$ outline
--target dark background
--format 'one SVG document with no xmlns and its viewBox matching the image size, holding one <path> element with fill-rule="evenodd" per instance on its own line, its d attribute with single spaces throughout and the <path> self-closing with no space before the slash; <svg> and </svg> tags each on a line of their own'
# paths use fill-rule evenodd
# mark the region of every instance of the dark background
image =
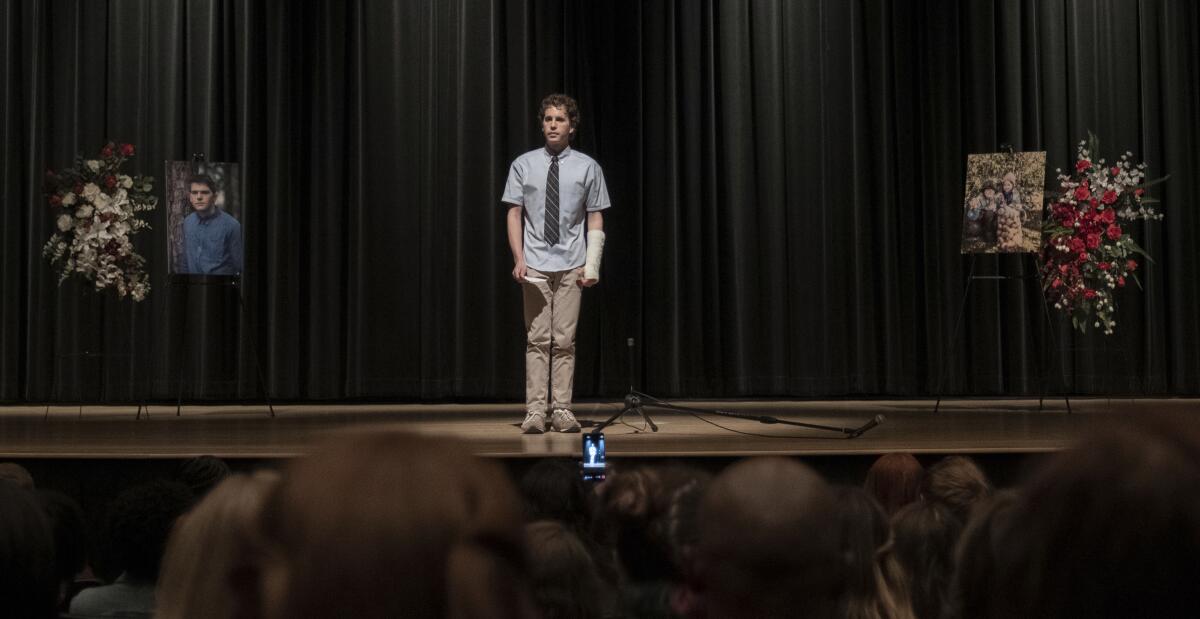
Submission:
<svg viewBox="0 0 1200 619">
<path fill-rule="evenodd" d="M 982 395 L 1037 393 L 1046 375 L 1052 388 L 1077 393 L 1200 394 L 1200 299 L 1197 194 L 1200 189 L 1200 7 L 1189 1 L 692 1 L 673 2 L 88 0 L 14 0 L 0 4 L 0 402 L 169 398 L 182 360 L 190 398 L 257 397 L 256 350 L 274 396 L 285 399 L 521 399 L 523 386 L 521 310 L 498 199 L 510 159 L 540 144 L 535 107 L 545 93 L 564 90 L 580 99 L 584 118 L 576 146 L 603 164 L 612 197 L 602 285 L 585 293 L 576 384 L 579 397 L 619 395 L 626 385 L 626 337 L 638 338 L 638 382 L 659 396 L 917 396 L 935 392 L 944 366 L 949 392 Z M 1172 181 L 1153 192 L 1164 201 L 1165 223 L 1133 228 L 1156 262 L 1141 273 L 1145 291 L 1120 294 L 1117 335 L 1074 335 L 1058 316 L 1048 328 L 1033 279 L 972 285 L 961 335 L 952 337 L 969 261 L 958 253 L 965 156 L 1010 143 L 1019 150 L 1048 150 L 1050 167 L 1068 166 L 1089 128 L 1100 135 L 1109 159 L 1127 149 Z M 107 139 L 134 142 L 139 150 L 131 168 L 159 177 L 164 161 L 197 153 L 242 164 L 247 264 L 242 307 L 234 287 L 208 286 L 167 290 L 163 208 L 137 243 L 152 262 L 154 290 L 146 303 L 121 302 L 69 283 L 60 288 L 39 252 L 53 225 L 40 192 L 42 171 L 95 152 Z M 1031 258 L 977 258 L 976 273 L 1032 274 Z M 171 333 L 187 304 L 186 331 Z"/>
</svg>

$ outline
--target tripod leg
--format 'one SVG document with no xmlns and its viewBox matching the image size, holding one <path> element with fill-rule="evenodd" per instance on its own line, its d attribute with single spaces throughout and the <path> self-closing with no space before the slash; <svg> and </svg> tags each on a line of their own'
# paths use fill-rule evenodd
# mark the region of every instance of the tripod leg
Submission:
<svg viewBox="0 0 1200 619">
<path fill-rule="evenodd" d="M 259 355 L 256 341 L 252 334 L 250 338 L 251 351 L 254 361 L 259 385 L 263 392 L 269 412 L 269 416 L 273 418 L 276 416 L 274 411 L 269 388 L 266 382 Z M 244 299 L 242 292 L 240 276 L 237 284 L 239 305 L 243 317 L 246 313 Z"/>
<path fill-rule="evenodd" d="M 948 351 L 946 357 L 940 365 L 939 377 L 937 385 L 937 398 L 934 411 L 935 413 L 939 411 L 944 385 L 945 376 L 947 367 L 955 349 L 959 330 L 964 316 L 969 294 L 974 277 L 975 261 L 975 255 L 971 254 L 970 263 L 966 284 L 960 304 L 960 309 L 955 322 L 950 341 L 950 346 Z"/>
<path fill-rule="evenodd" d="M 181 416 L 181 411 L 183 391 L 183 361 L 185 357 L 184 352 L 186 346 L 187 334 L 186 328 L 189 309 L 190 297 L 190 292 L 186 285 L 183 287 L 184 293 L 183 316 L 179 323 L 179 340 L 177 343 L 177 352 L 176 356 L 177 368 L 177 417 Z"/>
<path fill-rule="evenodd" d="M 658 432 L 658 427 L 647 412 L 645 410 L 644 406 L 638 405 L 634 410 L 639 413 L 646 423 L 650 428 L 652 432 Z"/>
</svg>

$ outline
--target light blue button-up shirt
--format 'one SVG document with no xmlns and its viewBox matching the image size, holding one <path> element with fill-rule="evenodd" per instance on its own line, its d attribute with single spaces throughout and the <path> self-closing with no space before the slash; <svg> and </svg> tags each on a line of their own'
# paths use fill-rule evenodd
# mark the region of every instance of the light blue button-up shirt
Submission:
<svg viewBox="0 0 1200 619">
<path fill-rule="evenodd" d="M 560 238 L 558 244 L 550 245 L 544 237 L 544 225 L 546 182 L 553 153 L 543 147 L 520 156 L 512 163 L 501 201 L 506 204 L 523 207 L 525 221 L 523 239 L 526 266 L 545 272 L 563 271 L 583 266 L 586 256 L 586 213 L 608 209 L 611 204 L 601 167 L 594 159 L 567 146 L 559 155 L 559 208 Z"/>
<path fill-rule="evenodd" d="M 242 272 L 243 262 L 243 244 L 240 224 L 234 217 L 215 207 L 211 207 L 215 212 L 210 216 L 204 217 L 195 211 L 186 217 L 183 224 L 187 274 L 236 275 Z"/>
</svg>

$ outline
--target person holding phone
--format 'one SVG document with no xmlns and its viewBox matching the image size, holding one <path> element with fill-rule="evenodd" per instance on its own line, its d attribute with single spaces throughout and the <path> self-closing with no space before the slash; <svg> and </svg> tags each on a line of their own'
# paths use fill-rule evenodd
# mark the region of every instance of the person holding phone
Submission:
<svg viewBox="0 0 1200 619">
<path fill-rule="evenodd" d="M 521 428 L 527 434 L 543 434 L 549 408 L 552 431 L 579 432 L 580 427 L 571 410 L 575 356 L 575 335 L 583 288 L 598 284 L 604 237 L 602 211 L 611 205 L 602 170 L 594 159 L 571 148 L 570 143 L 581 123 L 578 102 L 564 94 L 552 94 L 543 99 L 537 111 L 545 146 L 521 155 L 512 162 L 501 201 L 507 209 L 507 236 L 514 262 L 511 277 L 522 286 L 526 335 L 526 416 Z"/>
</svg>

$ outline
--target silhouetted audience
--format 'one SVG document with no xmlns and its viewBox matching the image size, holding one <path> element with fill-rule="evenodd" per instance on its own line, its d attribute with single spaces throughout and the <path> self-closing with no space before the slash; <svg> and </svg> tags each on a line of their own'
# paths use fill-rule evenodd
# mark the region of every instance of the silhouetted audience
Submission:
<svg viewBox="0 0 1200 619">
<path fill-rule="evenodd" d="M 880 504 L 890 517 L 903 507 L 919 499 L 925 471 L 921 464 L 911 453 L 889 453 L 881 456 L 872 464 L 867 474 L 864 487 Z"/>
<path fill-rule="evenodd" d="M 166 541 L 175 520 L 191 506 L 192 495 L 187 487 L 177 482 L 158 480 L 133 487 L 121 493 L 111 505 L 108 522 L 108 535 L 122 573 L 112 584 L 83 589 L 71 600 L 69 608 L 72 615 L 99 616 L 118 614 L 125 616 L 153 616 L 155 604 L 155 586 Z"/>
<path fill-rule="evenodd" d="M 258 524 L 262 540 L 259 599 L 244 593 L 239 599 L 241 616 L 259 616 L 269 619 L 352 617 L 358 619 L 389 618 L 528 617 L 536 615 L 529 593 L 520 502 L 513 485 L 496 464 L 473 457 L 458 443 L 384 430 L 343 435 L 317 448 L 310 456 L 290 463 L 282 481 L 267 500 Z"/>
<path fill-rule="evenodd" d="M 932 465 L 927 471 L 923 481 L 921 493 L 924 500 L 942 503 L 951 509 L 960 520 L 966 523 L 974 506 L 988 499 L 992 493 L 992 485 L 986 475 L 973 459 L 963 456 L 949 456 Z"/>
<path fill-rule="evenodd" d="M 1200 568 L 1200 428 L 1193 417 L 1145 415 L 1102 431 L 1073 448 L 1057 455 L 1037 471 L 1024 486 L 1014 504 L 993 517 L 989 527 L 990 546 L 981 553 L 992 558 L 987 590 L 967 596 L 980 601 L 969 617 L 1098 617 L 1195 617 L 1197 605 L 1195 587 Z M 968 537 L 978 547 L 980 539 Z M 970 580 L 981 583 L 977 574 Z"/>
<path fill-rule="evenodd" d="M 590 498 L 591 488 L 582 478 L 578 461 L 564 458 L 547 458 L 536 463 L 522 475 L 519 486 L 525 508 L 526 520 L 530 522 L 541 520 L 555 520 L 570 526 L 575 533 L 582 534 L 589 532 L 593 507 Z"/>
<path fill-rule="evenodd" d="M 55 577 L 55 564 L 53 532 L 51 524 L 33 493 L 13 483 L 0 482 L 0 616 L 38 619 L 55 617 L 58 597 L 58 584 Z"/>
<path fill-rule="evenodd" d="M 167 543 L 157 590 L 157 609 L 155 616 L 159 619 L 219 619 L 235 616 L 236 585 L 245 581 L 245 570 L 255 567 L 247 557 L 253 554 L 256 524 L 267 495 L 278 481 L 279 475 L 272 472 L 261 472 L 252 476 L 239 474 L 227 477 L 190 511 L 178 520 Z"/>
<path fill-rule="evenodd" d="M 60 612 L 66 612 L 69 601 L 82 589 L 101 584 L 91 573 L 89 562 L 90 546 L 85 518 L 82 509 L 75 500 L 60 492 L 49 490 L 39 490 L 36 497 L 45 513 L 53 534 L 54 556 L 54 576 L 58 586 L 58 598 L 57 607 Z"/>
<path fill-rule="evenodd" d="M 599 619 L 613 614 L 613 610 L 595 561 L 588 546 L 563 522 L 552 520 L 541 520 L 525 526 L 533 595 L 542 619 Z"/>
<path fill-rule="evenodd" d="M 521 479 L 526 515 L 538 519 L 525 525 L 519 495 L 497 464 L 474 457 L 460 443 L 390 431 L 344 433 L 289 464 L 285 474 L 229 475 L 191 509 L 193 493 L 180 482 L 156 482 L 128 489 L 111 504 L 107 538 L 124 570 L 114 584 L 82 590 L 69 602 L 70 617 L 123 617 L 275 619 L 330 617 L 668 618 L 995 619 L 1069 617 L 1189 617 L 1195 615 L 1192 588 L 1200 561 L 1200 427 L 1187 418 L 1147 416 L 1100 431 L 1070 450 L 1046 459 L 1021 488 L 995 492 L 983 471 L 969 457 L 947 457 L 924 472 L 910 454 L 889 454 L 877 459 L 863 487 L 832 487 L 798 459 L 752 458 L 733 464 L 717 477 L 681 464 L 619 466 L 602 485 L 583 485 L 575 462 L 558 459 L 537 463 Z M 78 503 L 56 491 L 31 491 L 15 467 L 0 483 L 0 616 L 52 618 L 89 573 L 87 526 Z M 193 460 L 195 480 L 222 478 L 222 462 Z M 171 534 L 155 595 L 154 583 L 168 530 Z M 890 516 L 875 495 L 897 508 Z"/>
<path fill-rule="evenodd" d="M 863 489 L 849 486 L 835 487 L 839 511 L 839 537 L 845 569 L 841 616 L 847 619 L 912 619 L 913 615 L 904 575 L 894 555 L 893 537 L 887 515 L 875 499 Z"/>
<path fill-rule="evenodd" d="M 943 617 L 964 619 L 1005 616 L 993 613 L 993 609 L 1006 594 L 996 578 L 996 565 L 1001 552 L 999 544 L 1004 542 L 1004 534 L 1011 526 L 1011 514 L 1019 499 L 1017 490 L 1000 491 L 977 508 L 961 534 L 954 553 L 955 559 L 949 591 L 944 602 Z"/>
<path fill-rule="evenodd" d="M 639 617 L 670 617 L 673 589 L 684 582 L 684 566 L 697 539 L 696 512 L 712 475 L 684 464 L 635 466 L 616 470 L 598 489 L 597 538 L 602 545 L 613 549 L 619 568 L 620 609 L 627 615 Z"/>
<path fill-rule="evenodd" d="M 698 518 L 699 536 L 692 565 L 694 604 L 685 614 L 694 617 L 787 617 L 828 618 L 839 617 L 839 604 L 844 587 L 845 568 L 838 538 L 839 509 L 832 489 L 816 472 L 798 461 L 776 457 L 749 459 L 730 466 L 712 482 L 701 504 Z"/>
<path fill-rule="evenodd" d="M 11 462 L 0 462 L 0 482 L 5 482 L 13 484 L 23 489 L 31 491 L 35 489 L 35 483 L 31 475 L 27 469 L 19 464 Z"/>
<path fill-rule="evenodd" d="M 188 487 L 197 499 L 203 498 L 207 493 L 232 474 L 230 467 L 224 460 L 210 455 L 206 455 L 187 459 L 180 464 L 176 476 L 179 481 Z"/>
<path fill-rule="evenodd" d="M 947 506 L 934 502 L 917 501 L 904 507 L 892 517 L 892 527 L 895 544 L 895 557 L 906 575 L 906 580 L 914 614 L 921 619 L 938 619 L 942 614 L 955 566 L 954 551 L 964 525 Z"/>
</svg>

